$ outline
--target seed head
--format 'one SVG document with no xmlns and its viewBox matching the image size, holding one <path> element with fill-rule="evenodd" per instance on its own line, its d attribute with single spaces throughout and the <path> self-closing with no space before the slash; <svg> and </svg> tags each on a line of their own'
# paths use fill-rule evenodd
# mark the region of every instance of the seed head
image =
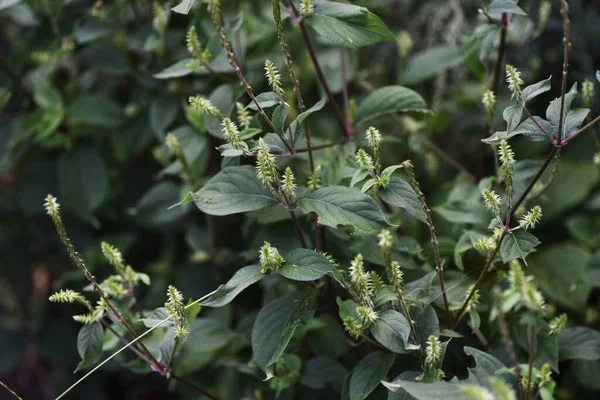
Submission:
<svg viewBox="0 0 600 400">
<path fill-rule="evenodd" d="M 101 249 L 104 256 L 109 263 L 116 268 L 119 272 L 124 269 L 124 260 L 121 252 L 115 247 L 105 242 L 101 242 Z"/>
<path fill-rule="evenodd" d="M 586 80 L 582 83 L 582 98 L 584 106 L 590 108 L 593 102 L 595 87 L 594 89 L 594 84 L 592 81 Z"/>
<path fill-rule="evenodd" d="M 471 294 L 472 291 L 474 293 L 473 294 L 469 300 L 469 302 L 466 307 L 464 311 L 468 312 L 474 309 L 475 307 L 479 302 L 480 297 L 478 289 L 475 289 L 475 285 L 471 285 L 468 289 L 465 294 L 465 300 L 468 299 Z"/>
<path fill-rule="evenodd" d="M 381 249 L 385 251 L 390 249 L 392 245 L 392 235 L 390 231 L 386 229 L 383 229 L 378 235 L 379 241 L 378 243 Z"/>
<path fill-rule="evenodd" d="M 226 117 L 222 119 L 222 134 L 224 139 L 229 143 L 235 147 L 239 146 L 241 142 L 240 134 L 236 124 L 230 118 Z"/>
<path fill-rule="evenodd" d="M 398 37 L 398 43 L 400 52 L 400 56 L 402 59 L 406 59 L 410 53 L 413 47 L 413 42 L 410 35 L 407 31 L 401 31 Z"/>
<path fill-rule="evenodd" d="M 509 91 L 511 92 L 511 99 L 515 98 L 519 99 L 521 94 L 521 85 L 525 84 L 521 78 L 521 74 L 515 67 L 511 65 L 506 65 L 506 80 L 508 84 Z"/>
<path fill-rule="evenodd" d="M 359 321 L 352 317 L 347 317 L 343 319 L 343 321 L 345 329 L 353 338 L 358 339 L 364 333 L 365 329 L 361 323 Z"/>
<path fill-rule="evenodd" d="M 437 369 L 437 365 L 441 360 L 441 344 L 438 338 L 434 335 L 430 335 L 427 340 L 426 353 L 426 363 L 429 370 L 433 370 Z"/>
<path fill-rule="evenodd" d="M 508 384 L 507 384 L 501 379 L 494 376 L 489 378 L 490 385 L 494 390 L 497 394 L 498 400 L 516 400 L 516 396 L 514 392 Z"/>
<path fill-rule="evenodd" d="M 560 315 L 551 320 L 549 324 L 550 335 L 556 335 L 559 331 L 565 327 L 567 322 L 568 318 L 566 313 L 564 313 Z"/>
<path fill-rule="evenodd" d="M 391 282 L 398 291 L 402 291 L 404 282 L 403 281 L 403 273 L 401 269 L 400 264 L 396 261 L 392 261 L 390 268 L 391 278 Z"/>
<path fill-rule="evenodd" d="M 295 178 L 293 173 L 290 167 L 287 167 L 285 171 L 281 182 L 281 186 L 283 191 L 286 195 L 290 201 L 294 201 L 296 194 L 296 189 L 297 185 L 295 183 Z"/>
<path fill-rule="evenodd" d="M 257 164 L 256 168 L 258 177 L 261 181 L 265 187 L 270 187 L 278 178 L 278 170 L 276 160 L 274 156 L 270 152 L 270 150 L 262 138 L 260 138 L 258 143 L 259 147 L 257 154 Z"/>
<path fill-rule="evenodd" d="M 367 152 L 363 149 L 359 149 L 356 154 L 356 159 L 361 169 L 368 171 L 372 171 L 374 168 L 373 161 L 370 155 L 366 153 Z"/>
<path fill-rule="evenodd" d="M 204 97 L 200 96 L 189 96 L 189 102 L 191 106 L 197 109 L 203 113 L 218 118 L 222 118 L 223 116 L 219 110 L 213 105 L 211 101 Z"/>
<path fill-rule="evenodd" d="M 314 5 L 312 4 L 312 0 L 302 0 L 300 6 L 300 13 L 305 16 L 310 14 L 314 12 Z"/>
<path fill-rule="evenodd" d="M 499 195 L 492 190 L 484 189 L 482 192 L 482 196 L 486 207 L 494 216 L 499 217 L 501 211 L 502 201 Z"/>
<path fill-rule="evenodd" d="M 464 396 L 463 398 L 466 400 L 495 400 L 495 397 L 489 390 L 482 386 L 470 384 L 464 384 L 460 385 L 460 389 Z"/>
<path fill-rule="evenodd" d="M 265 241 L 259 252 L 259 257 L 261 268 L 261 272 L 266 273 L 269 269 L 278 270 L 282 266 L 285 260 L 278 252 L 277 248 L 273 247 L 269 243 Z"/>
<path fill-rule="evenodd" d="M 246 129 L 250 126 L 251 122 L 251 117 L 249 112 L 247 108 L 243 106 L 244 105 L 238 102 L 236 104 L 236 108 L 238 117 L 238 121 L 239 125 Z"/>
<path fill-rule="evenodd" d="M 48 194 L 45 200 L 44 207 L 47 213 L 50 217 L 54 219 L 60 217 L 60 205 L 57 201 L 56 197 L 51 196 L 53 195 Z"/>
<path fill-rule="evenodd" d="M 49 297 L 49 302 L 60 303 L 67 303 L 71 304 L 76 302 L 85 305 L 89 304 L 85 298 L 81 293 L 68 289 L 62 290 L 53 294 Z"/>
<path fill-rule="evenodd" d="M 542 211 L 540 206 L 536 205 L 524 215 L 521 217 L 519 226 L 524 228 L 526 230 L 533 228 L 538 224 L 541 219 L 542 215 Z"/>
<path fill-rule="evenodd" d="M 496 101 L 496 97 L 493 91 L 490 90 L 486 90 L 483 95 L 482 98 L 482 103 L 484 106 L 484 108 L 488 115 L 493 115 L 494 113 Z"/>
<path fill-rule="evenodd" d="M 382 137 L 378 129 L 372 126 L 366 130 L 366 131 L 365 135 L 368 142 L 368 144 L 371 150 L 377 151 L 381 148 Z"/>
<path fill-rule="evenodd" d="M 369 326 L 373 324 L 378 319 L 378 315 L 376 311 L 375 311 L 370 307 L 360 306 L 356 308 L 357 315 L 358 314 L 363 321 L 363 325 Z"/>
<path fill-rule="evenodd" d="M 278 97 L 283 98 L 284 94 L 285 94 L 282 88 L 281 83 L 281 76 L 274 64 L 270 60 L 266 59 L 264 64 L 265 74 L 266 78 L 267 76 L 268 83 L 272 90 Z"/>
</svg>

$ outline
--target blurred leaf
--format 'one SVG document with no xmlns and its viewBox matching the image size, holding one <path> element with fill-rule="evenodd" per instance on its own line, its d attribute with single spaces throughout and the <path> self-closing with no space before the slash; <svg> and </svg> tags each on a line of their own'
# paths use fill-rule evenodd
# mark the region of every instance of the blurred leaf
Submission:
<svg viewBox="0 0 600 400">
<path fill-rule="evenodd" d="M 180 104 L 176 98 L 163 96 L 164 97 L 159 97 L 153 100 L 150 106 L 149 114 L 150 118 L 150 125 L 156 136 L 160 140 L 162 140 L 167 131 L 168 127 L 174 122 L 178 115 Z"/>
<path fill-rule="evenodd" d="M 356 112 L 354 118 L 354 124 L 358 124 L 383 115 L 398 112 L 408 112 L 413 111 L 424 112 L 428 111 L 425 101 L 419 94 L 412 90 L 401 86 L 387 86 L 376 90 L 368 95 L 361 103 Z"/>
<path fill-rule="evenodd" d="M 308 359 L 304 365 L 303 373 L 300 379 L 300 383 L 312 389 L 324 389 L 328 383 L 332 385 L 338 393 L 340 392 L 345 378 L 348 373 L 347 369 L 333 358 L 322 357 Z"/>
<path fill-rule="evenodd" d="M 195 0 L 183 0 L 180 2 L 175 6 L 171 8 L 172 11 L 181 14 L 187 15 L 191 9 L 193 5 Z"/>
<path fill-rule="evenodd" d="M 368 353 L 358 364 L 351 373 L 349 390 L 350 400 L 361 400 L 366 399 L 371 392 L 378 386 L 380 382 L 387 374 L 395 360 L 394 354 L 386 353 L 379 351 Z"/>
<path fill-rule="evenodd" d="M 170 314 L 165 307 L 159 307 L 154 310 L 148 317 L 142 319 L 143 324 L 148 328 L 152 328 L 157 325 L 161 323 L 160 327 L 169 327 L 174 325 L 173 321 L 169 320 L 165 322 L 162 321 L 169 318 Z"/>
<path fill-rule="evenodd" d="M 401 390 L 405 391 L 418 400 L 465 400 L 465 393 L 461 390 L 460 385 L 442 381 L 443 382 L 426 383 L 407 381 L 401 379 L 391 382 L 381 382 L 388 390 L 395 392 Z"/>
<path fill-rule="evenodd" d="M 68 123 L 71 125 L 85 125 L 102 127 L 107 128 L 117 128 L 124 122 L 125 118 L 123 110 L 109 98 L 99 95 L 83 95 L 76 98 L 68 107 Z"/>
<path fill-rule="evenodd" d="M 500 18 L 503 13 L 511 13 L 517 15 L 526 16 L 527 14 L 512 0 L 493 0 L 488 9 L 488 13 L 494 18 Z"/>
<path fill-rule="evenodd" d="M 568 327 L 561 330 L 558 335 L 559 357 L 561 361 L 577 359 L 590 360 L 596 360 L 600 359 L 600 332 L 586 327 Z"/>
<path fill-rule="evenodd" d="M 98 69 L 105 73 L 113 75 L 122 75 L 130 72 L 130 67 L 121 50 L 109 43 L 97 43 L 87 46 L 80 54 L 81 58 L 89 63 L 91 67 Z"/>
<path fill-rule="evenodd" d="M 437 45 L 424 50 L 414 55 L 409 59 L 405 69 L 402 74 L 400 83 L 406 85 L 415 84 L 436 76 L 442 72 L 455 66 L 463 62 L 464 57 L 460 49 L 453 45 Z"/>
</svg>

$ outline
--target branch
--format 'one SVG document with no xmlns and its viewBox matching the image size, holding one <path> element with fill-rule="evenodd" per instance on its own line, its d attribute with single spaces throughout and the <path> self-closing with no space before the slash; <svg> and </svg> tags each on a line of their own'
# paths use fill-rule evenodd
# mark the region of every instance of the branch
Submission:
<svg viewBox="0 0 600 400">
<path fill-rule="evenodd" d="M 314 67 L 320 82 L 331 104 L 338 122 L 343 131 L 344 138 L 349 141 L 352 136 L 352 132 L 346 124 L 338 106 L 327 83 L 313 47 L 312 46 L 306 27 L 302 19 L 299 23 L 300 30 L 310 56 Z M 292 0 L 288 2 L 292 10 L 291 15 L 292 19 L 296 20 L 299 18 L 299 14 Z"/>
<path fill-rule="evenodd" d="M 182 383 L 190 388 L 195 390 L 210 399 L 215 400 L 219 400 L 219 398 L 209 393 L 205 390 L 199 386 L 187 380 L 176 375 L 173 374 L 169 377 L 171 378 L 181 383 Z"/>
<path fill-rule="evenodd" d="M 563 60 L 562 85 L 561 90 L 561 102 L 559 118 L 559 123 L 557 139 L 558 146 L 561 143 L 563 131 L 564 111 L 565 96 L 566 92 L 569 58 L 570 39 L 569 30 L 570 21 L 568 15 L 568 8 L 566 0 L 562 0 L 561 14 L 563 15 L 563 28 L 564 30 L 563 45 L 564 43 Z"/>
<path fill-rule="evenodd" d="M 528 366 L 529 364 L 528 377 L 527 386 L 526 390 L 525 399 L 528 400 L 530 399 L 530 394 L 532 383 L 532 376 L 533 364 L 535 356 L 535 346 L 536 326 L 534 322 L 531 327 L 530 336 L 529 359 Z"/>
<path fill-rule="evenodd" d="M 460 321 L 476 289 L 480 286 L 484 279 L 488 270 L 492 263 L 500 248 L 501 244 L 507 233 L 505 230 L 499 239 L 495 248 L 488 257 L 487 261 L 472 289 L 461 307 L 452 324 L 450 329 L 454 329 Z M 511 214 L 515 210 L 519 208 L 520 205 L 533 188 L 536 182 L 539 180 L 558 150 L 558 147 L 553 147 L 550 153 L 543 164 L 540 168 L 537 173 L 511 210 Z"/>
<path fill-rule="evenodd" d="M 557 146 L 558 142 L 553 138 L 551 136 L 537 121 L 531 113 L 526 106 L 525 102 L 523 102 L 523 109 L 526 113 L 529 118 L 534 124 L 546 137 L 554 146 Z"/>
</svg>

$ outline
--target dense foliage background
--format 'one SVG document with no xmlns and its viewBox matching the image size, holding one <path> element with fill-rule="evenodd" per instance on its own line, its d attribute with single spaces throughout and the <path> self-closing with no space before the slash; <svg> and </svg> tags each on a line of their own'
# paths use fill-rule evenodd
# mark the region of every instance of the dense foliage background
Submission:
<svg viewBox="0 0 600 400">
<path fill-rule="evenodd" d="M 253 158 L 222 157 L 217 147 L 223 144 L 220 122 L 189 106 L 188 97 L 203 94 L 226 114 L 249 101 L 228 63 L 204 3 L 198 0 L 188 15 L 171 12 L 175 1 L 0 0 L 0 379 L 26 399 L 54 399 L 82 374 L 72 374 L 78 364 L 77 337 L 82 325 L 71 318 L 81 306 L 49 304 L 48 297 L 61 288 L 82 289 L 88 282 L 70 261 L 42 204 L 48 192 L 58 197 L 66 229 L 90 269 L 100 280 L 113 272 L 99 248 L 103 240 L 119 248 L 130 266 L 151 277 L 151 285 L 137 288 L 138 307 L 147 311 L 163 305 L 168 284 L 173 284 L 188 298 L 197 299 L 224 283 L 240 268 L 256 262 L 260 246 L 267 240 L 284 255 L 300 246 L 287 214 L 271 210 L 220 217 L 205 215 L 192 202 L 170 209 L 228 165 L 253 164 Z M 475 181 L 494 173 L 494 153 L 480 140 L 488 136 L 488 121 L 480 99 L 492 76 L 499 46 L 498 34 L 485 32 L 480 0 L 375 0 L 346 2 L 367 7 L 398 37 L 361 48 L 329 43 L 311 28 L 308 32 L 328 85 L 341 109 L 347 89 L 351 114 L 368 94 L 381 87 L 400 84 L 421 94 L 431 112 L 392 114 L 354 124 L 351 142 L 315 151 L 315 162 L 322 166 L 324 183 L 348 185 L 356 166 L 350 160 L 358 147 L 365 147 L 364 130 L 372 123 L 384 134 L 382 159 L 385 167 L 411 159 L 435 223 L 451 299 L 459 302 L 484 265 L 485 257 L 460 240 L 464 231 L 489 222 Z M 225 308 L 202 308 L 174 366 L 178 373 L 224 399 L 244 398 L 269 399 L 281 388 L 280 398 L 339 398 L 348 372 L 377 346 L 349 339 L 339 318 L 335 296 L 348 297 L 330 281 L 317 295 L 315 317 L 295 332 L 287 362 L 290 369 L 274 385 L 252 361 L 251 334 L 259 309 L 300 286 L 274 273 L 244 291 Z M 593 128 L 563 148 L 559 170 L 551 186 L 538 200 L 544 217 L 534 232 L 542 243 L 523 266 L 545 298 L 549 316 L 568 313 L 569 324 L 600 329 L 600 196 L 597 134 Z M 548 103 L 559 95 L 563 54 L 563 23 L 556 0 L 546 25 L 540 26 L 539 0 L 522 0 L 518 4 L 530 17 L 516 16 L 509 23 L 504 54 L 506 62 L 518 67 L 527 85 L 551 77 L 552 89 L 530 105 L 531 113 L 542 116 Z M 270 1 L 222 1 L 226 30 L 244 74 L 256 94 L 270 91 L 262 69 L 266 58 L 280 69 L 292 117 L 299 113 L 278 41 Z M 125 352 L 82 383 L 68 396 L 93 399 L 199 398 L 197 392 L 148 371 Z M 462 336 L 451 339 L 443 366 L 447 378 L 465 378 L 473 362 L 463 351 L 464 345 L 481 349 L 512 366 L 495 322 L 488 322 L 495 305 L 491 288 L 502 278 L 493 273 L 481 288 L 481 329 L 476 336 L 465 323 L 456 329 Z M 600 3 L 593 1 L 573 0 L 569 1 L 571 21 L 569 83 L 594 79 L 600 64 Z M 436 270 L 428 228 L 401 209 L 384 208 L 389 221 L 398 224 L 396 250 L 408 283 Z M 555 398 L 591 398 L 600 392 L 600 339 L 589 343 L 587 359 L 548 359 L 557 365 Z M 283 7 L 285 33 L 307 108 L 325 97 L 297 23 L 289 20 Z M 379 257 L 375 235 L 359 240 L 335 229 L 324 228 L 326 248 L 344 270 L 359 251 L 375 266 Z M 517 136 L 511 142 L 523 176 L 514 185 L 523 188 L 549 152 L 549 144 Z M 343 138 L 330 101 L 307 119 L 314 146 Z M 190 69 L 185 35 L 191 25 L 213 57 L 208 68 Z M 164 142 L 168 131 L 177 136 L 197 182 L 191 181 Z M 502 71 L 492 132 L 505 130 L 501 112 L 511 102 Z M 514 314 L 508 318 L 519 360 L 527 364 L 528 343 Z M 311 174 L 306 152 L 282 161 L 293 168 L 299 184 L 305 185 Z M 395 398 L 380 384 L 369 398 Z M 439 297 L 435 299 L 442 331 L 447 327 Z M 407 354 L 397 358 L 397 365 L 419 365 Z M 592 118 L 600 113 L 600 100 L 591 98 Z M 301 228 L 310 236 L 312 220 L 304 215 Z M 397 375 L 394 368 L 386 377 L 389 382 Z M 110 354 L 118 344 L 104 344 Z M 254 117 L 251 126 L 260 127 L 260 118 Z"/>
</svg>

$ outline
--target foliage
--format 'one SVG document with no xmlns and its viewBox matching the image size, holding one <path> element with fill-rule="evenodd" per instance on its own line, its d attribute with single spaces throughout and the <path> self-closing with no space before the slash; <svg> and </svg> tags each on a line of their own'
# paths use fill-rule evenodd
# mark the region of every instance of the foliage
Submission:
<svg viewBox="0 0 600 400">
<path fill-rule="evenodd" d="M 599 145 L 593 80 L 600 80 L 590 38 L 600 19 L 589 2 L 496 0 L 480 2 L 293 1 L 97 1 L 8 0 L 0 6 L 0 119 L 0 266 L 0 373 L 2 389 L 25 398 L 116 397 L 206 398 L 483 399 L 588 398 L 600 389 L 598 190 Z"/>
</svg>

